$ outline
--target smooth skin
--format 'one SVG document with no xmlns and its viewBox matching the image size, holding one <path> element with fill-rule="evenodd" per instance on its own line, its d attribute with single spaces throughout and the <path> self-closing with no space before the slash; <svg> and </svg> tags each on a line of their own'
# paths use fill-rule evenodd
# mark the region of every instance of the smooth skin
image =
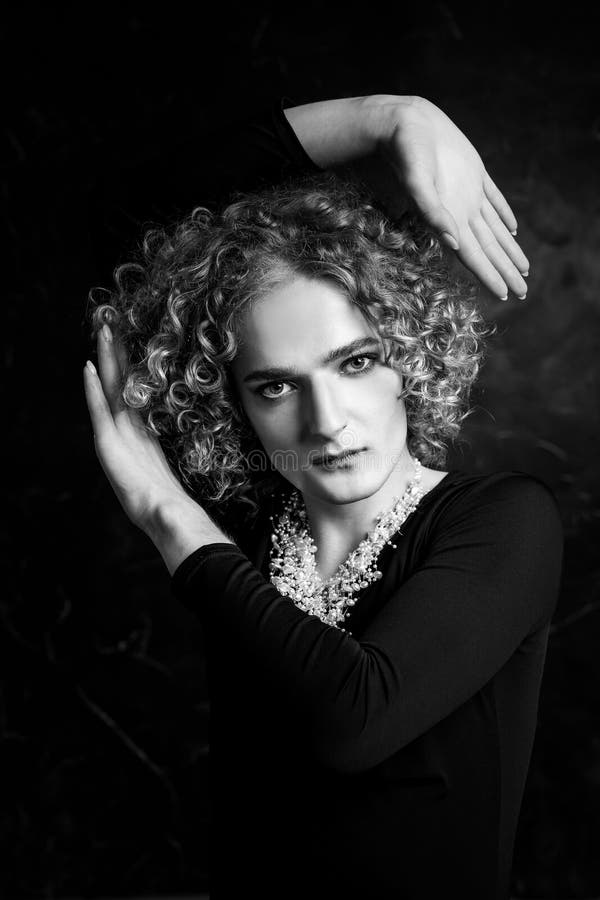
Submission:
<svg viewBox="0 0 600 900">
<path fill-rule="evenodd" d="M 393 177 L 385 186 L 393 192 L 397 185 L 399 198 L 407 192 L 425 219 L 447 245 L 457 252 L 458 259 L 497 298 L 506 300 L 509 290 L 520 299 L 524 299 L 527 291 L 528 260 L 516 241 L 517 221 L 507 201 L 490 176 L 474 146 L 445 113 L 425 98 L 412 96 L 374 95 L 372 96 L 324 101 L 285 110 L 285 114 L 308 154 L 319 167 L 326 168 L 347 164 L 376 154 L 391 170 Z M 395 197 L 380 197 L 393 207 Z"/>
</svg>

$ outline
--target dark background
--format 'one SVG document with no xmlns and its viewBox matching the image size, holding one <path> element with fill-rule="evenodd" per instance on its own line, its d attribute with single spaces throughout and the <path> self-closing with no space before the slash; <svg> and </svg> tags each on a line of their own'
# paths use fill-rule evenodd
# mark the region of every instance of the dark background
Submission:
<svg viewBox="0 0 600 900">
<path fill-rule="evenodd" d="M 127 521 L 96 459 L 82 385 L 82 365 L 93 354 L 83 317 L 88 288 L 110 282 L 111 266 L 127 257 L 127 240 L 103 227 L 97 185 L 115 168 L 140 165 L 182 138 L 197 149 L 199 164 L 210 169 L 216 129 L 285 94 L 297 102 L 379 92 L 423 95 L 441 106 L 472 140 L 518 216 L 520 242 L 531 262 L 528 300 L 483 304 L 499 325 L 463 444 L 450 463 L 478 470 L 519 469 L 545 479 L 557 496 L 567 537 L 563 588 L 551 635 L 535 745 L 515 852 L 513 893 L 520 897 L 589 897 L 600 892 L 600 501 L 598 458 L 600 263 L 600 70 L 596 23 L 583 4 L 459 3 L 396 4 L 350 7 L 257 4 L 208 13 L 206 7 L 121 5 L 118 11 L 92 4 L 42 10 L 26 3 L 2 23 L 6 102 L 2 130 L 3 262 L 3 399 L 6 527 L 1 544 L 7 590 L 0 604 L 0 657 L 4 674 L 0 695 L 0 889 L 6 898 L 191 893 L 206 888 L 207 701 L 200 626 L 171 596 L 168 573 L 150 542 Z M 204 202 L 189 185 L 189 207 Z"/>
</svg>

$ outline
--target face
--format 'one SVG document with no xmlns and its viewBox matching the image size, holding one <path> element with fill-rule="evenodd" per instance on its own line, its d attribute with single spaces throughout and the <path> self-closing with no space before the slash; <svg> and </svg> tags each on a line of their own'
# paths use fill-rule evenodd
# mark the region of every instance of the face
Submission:
<svg viewBox="0 0 600 900">
<path fill-rule="evenodd" d="M 385 348 L 376 330 L 338 287 L 325 280 L 295 276 L 257 301 L 243 318 L 240 350 L 231 367 L 237 392 L 250 423 L 275 468 L 302 493 L 332 504 L 347 503 L 369 497 L 381 489 L 395 469 L 409 458 L 406 446 L 407 426 L 400 374 L 384 363 Z M 325 455 L 337 455 L 349 451 L 359 451 L 342 464 L 322 465 L 317 461 Z"/>
</svg>

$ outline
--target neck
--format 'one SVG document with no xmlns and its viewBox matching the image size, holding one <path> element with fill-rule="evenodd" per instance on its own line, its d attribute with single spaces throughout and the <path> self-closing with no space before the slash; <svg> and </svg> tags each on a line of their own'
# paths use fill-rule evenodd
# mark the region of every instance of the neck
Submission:
<svg viewBox="0 0 600 900">
<path fill-rule="evenodd" d="M 303 495 L 312 536 L 317 548 L 315 559 L 318 572 L 322 578 L 327 579 L 333 574 L 348 555 L 375 526 L 377 516 L 391 508 L 397 499 L 402 497 L 408 485 L 415 475 L 415 468 L 407 450 L 382 486 L 370 496 L 348 503 L 335 504 L 307 494 Z"/>
</svg>

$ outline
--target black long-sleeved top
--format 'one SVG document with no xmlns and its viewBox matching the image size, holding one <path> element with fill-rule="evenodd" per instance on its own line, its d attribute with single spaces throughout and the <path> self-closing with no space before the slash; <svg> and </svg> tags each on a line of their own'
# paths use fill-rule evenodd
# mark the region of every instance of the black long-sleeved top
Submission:
<svg viewBox="0 0 600 900">
<path fill-rule="evenodd" d="M 535 730 L 538 699 L 550 621 L 555 605 L 561 565 L 562 533 L 554 499 L 542 482 L 517 472 L 476 477 L 452 470 L 422 501 L 400 530 L 396 550 L 386 544 L 377 564 L 384 577 L 361 590 L 343 632 L 296 608 L 268 580 L 269 528 L 258 526 L 254 546 L 206 545 L 187 557 L 172 576 L 173 593 L 202 617 L 206 633 L 211 704 L 211 749 L 213 792 L 212 897 L 240 897 L 253 889 L 262 897 L 476 898 L 482 900 L 508 897 L 513 841 Z"/>
<path fill-rule="evenodd" d="M 172 575 L 173 594 L 200 615 L 204 624 L 211 706 L 211 900 L 256 894 L 262 898 L 437 898 L 458 895 L 465 900 L 505 900 L 508 893 L 513 841 L 534 736 L 540 682 L 560 573 L 562 536 L 554 499 L 539 481 L 515 472 L 476 477 L 453 470 L 425 496 L 398 534 L 397 550 L 385 545 L 377 563 L 384 576 L 361 591 L 342 632 L 299 610 L 268 581 L 270 509 L 264 509 L 251 536 L 235 535 L 239 546 L 212 543 L 191 554 Z M 248 123 L 214 140 L 206 142 L 191 141 L 161 159 L 106 179 L 100 190 L 98 228 L 112 231 L 119 249 L 136 236 L 143 220 L 173 218 L 195 206 L 221 203 L 231 191 L 269 184 L 314 167 L 278 107 Z"/>
</svg>

